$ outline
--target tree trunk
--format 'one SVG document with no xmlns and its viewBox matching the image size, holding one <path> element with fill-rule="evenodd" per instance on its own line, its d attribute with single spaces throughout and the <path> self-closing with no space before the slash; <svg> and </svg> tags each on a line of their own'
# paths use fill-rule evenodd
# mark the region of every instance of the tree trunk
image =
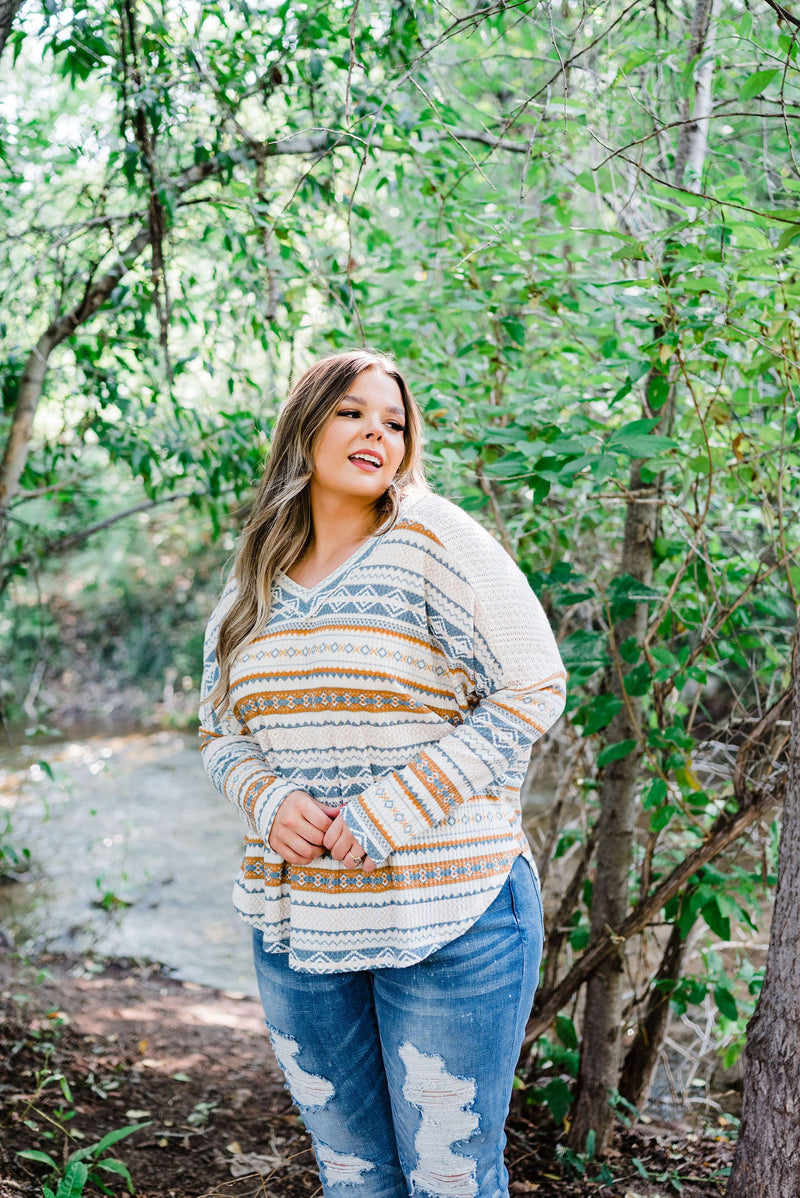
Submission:
<svg viewBox="0 0 800 1198">
<path fill-rule="evenodd" d="M 683 938 L 677 925 L 673 925 L 669 940 L 651 990 L 644 1015 L 638 1024 L 636 1035 L 626 1054 L 618 1085 L 620 1095 L 639 1110 L 648 1097 L 659 1053 L 664 1040 L 669 1022 L 669 991 L 659 987 L 658 983 L 677 981 L 681 977 L 687 948 L 687 941 Z"/>
<path fill-rule="evenodd" d="M 608 730 L 608 743 L 635 740 L 637 749 L 604 769 L 601 791 L 601 812 L 598 823 L 598 850 L 591 911 L 591 939 L 598 940 L 623 923 L 628 904 L 628 879 L 633 860 L 633 844 L 641 750 L 641 699 L 625 695 L 620 659 L 612 664 L 609 690 L 623 702 Z M 583 1151 L 589 1131 L 594 1129 L 596 1151 L 604 1152 L 613 1128 L 611 1097 L 617 1088 L 620 1069 L 624 948 L 622 942 L 608 955 L 587 986 L 576 1105 L 568 1143 L 574 1151 Z M 687 167 L 691 167 L 690 187 L 698 188 L 706 151 L 713 65 L 713 39 L 720 0 L 697 0 L 692 23 L 687 63 L 694 63 L 704 56 L 695 81 L 694 110 L 690 119 L 687 103 L 684 107 L 675 165 L 676 184 L 682 185 Z M 620 571 L 649 586 L 653 572 L 652 551 L 658 525 L 658 504 L 638 502 L 644 489 L 639 462 L 632 468 Z M 641 645 L 647 629 L 647 606 L 639 603 L 633 616 L 613 628 L 616 646 L 631 636 Z M 673 384 L 654 432 L 669 432 L 674 406 Z M 648 378 L 648 402 L 651 387 L 662 371 L 656 366 Z M 646 401 L 643 416 L 653 416 L 653 408 Z"/>
<path fill-rule="evenodd" d="M 602 782 L 597 857 L 591 908 L 591 940 L 601 940 L 623 923 L 628 905 L 628 878 L 632 862 L 637 785 L 642 754 L 640 745 L 641 699 L 626 695 L 617 664 L 612 665 L 608 688 L 623 704 L 607 730 L 609 744 L 633 739 L 638 748 L 605 768 Z M 620 1068 L 623 974 L 625 945 L 623 941 L 609 954 L 589 981 L 586 994 L 577 1100 L 569 1140 L 574 1151 L 584 1151 L 588 1131 L 595 1130 L 597 1151 L 603 1152 L 611 1132 L 613 1113 L 609 1098 L 616 1088 Z M 637 503 L 642 484 L 639 463 L 632 469 L 623 548 L 622 572 L 649 586 L 652 580 L 652 549 L 656 532 L 658 505 Z M 614 638 L 617 644 L 632 636 L 641 645 L 647 629 L 647 604 L 637 604 L 634 615 L 614 627 Z"/>
<path fill-rule="evenodd" d="M 11 31 L 14 20 L 22 5 L 23 0 L 0 0 L 0 54 L 1 56 Z"/>
<path fill-rule="evenodd" d="M 789 758 L 779 855 L 778 880 L 763 987 L 747 1032 L 743 1119 L 726 1198 L 800 1198 L 800 626 L 798 622 L 793 652 L 793 694 Z"/>
</svg>

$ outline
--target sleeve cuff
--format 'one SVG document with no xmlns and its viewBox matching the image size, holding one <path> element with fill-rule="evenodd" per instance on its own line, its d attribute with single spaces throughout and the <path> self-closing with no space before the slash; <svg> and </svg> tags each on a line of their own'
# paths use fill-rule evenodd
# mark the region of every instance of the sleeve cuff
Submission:
<svg viewBox="0 0 800 1198">
<path fill-rule="evenodd" d="M 384 864 L 389 855 L 393 851 L 393 847 L 379 831 L 367 814 L 360 802 L 359 798 L 354 798 L 346 806 L 343 813 L 343 820 L 348 829 L 366 854 L 379 866 Z"/>
<path fill-rule="evenodd" d="M 263 794 L 256 802 L 254 813 L 254 821 L 258 831 L 258 835 L 263 839 L 265 847 L 267 847 L 272 825 L 279 807 L 286 797 L 299 788 L 295 783 L 274 781 L 271 785 L 266 786 Z"/>
</svg>

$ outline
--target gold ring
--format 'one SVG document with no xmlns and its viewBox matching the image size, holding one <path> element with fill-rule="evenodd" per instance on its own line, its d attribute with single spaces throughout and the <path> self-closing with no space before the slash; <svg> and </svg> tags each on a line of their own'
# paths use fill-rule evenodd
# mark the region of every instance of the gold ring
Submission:
<svg viewBox="0 0 800 1198">
<path fill-rule="evenodd" d="M 348 854 L 357 866 L 361 865 L 365 859 L 367 854 L 365 853 L 360 857 L 356 857 L 352 850 L 348 850 Z"/>
</svg>

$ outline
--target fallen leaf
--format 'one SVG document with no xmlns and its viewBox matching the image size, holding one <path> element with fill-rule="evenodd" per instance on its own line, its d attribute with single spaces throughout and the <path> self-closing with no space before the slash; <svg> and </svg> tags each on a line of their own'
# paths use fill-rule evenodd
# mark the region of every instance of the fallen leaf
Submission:
<svg viewBox="0 0 800 1198">
<path fill-rule="evenodd" d="M 251 1173 L 257 1173 L 265 1177 L 286 1162 L 279 1156 L 273 1156 L 254 1153 L 240 1153 L 230 1163 L 230 1172 L 233 1177 L 241 1177 Z"/>
</svg>

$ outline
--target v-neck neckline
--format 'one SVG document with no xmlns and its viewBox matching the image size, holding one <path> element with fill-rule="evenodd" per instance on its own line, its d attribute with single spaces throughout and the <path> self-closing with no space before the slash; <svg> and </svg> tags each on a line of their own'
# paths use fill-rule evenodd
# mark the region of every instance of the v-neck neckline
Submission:
<svg viewBox="0 0 800 1198">
<path fill-rule="evenodd" d="M 304 597 L 312 596 L 323 587 L 337 579 L 339 575 L 352 565 L 367 549 L 371 547 L 381 534 L 377 532 L 369 537 L 341 563 L 311 587 L 307 587 L 293 579 L 282 570 L 276 570 L 276 576 L 283 587 Z"/>
<path fill-rule="evenodd" d="M 311 587 L 307 587 L 293 579 L 281 569 L 276 570 L 275 577 L 280 586 L 289 592 L 307 599 L 312 597 L 323 588 L 338 580 L 339 576 L 349 568 L 372 548 L 378 540 L 391 530 L 387 529 L 373 534 L 342 563 Z M 414 502 L 416 497 L 412 495 L 404 495 L 400 502 L 396 523 L 405 515 Z"/>
</svg>

